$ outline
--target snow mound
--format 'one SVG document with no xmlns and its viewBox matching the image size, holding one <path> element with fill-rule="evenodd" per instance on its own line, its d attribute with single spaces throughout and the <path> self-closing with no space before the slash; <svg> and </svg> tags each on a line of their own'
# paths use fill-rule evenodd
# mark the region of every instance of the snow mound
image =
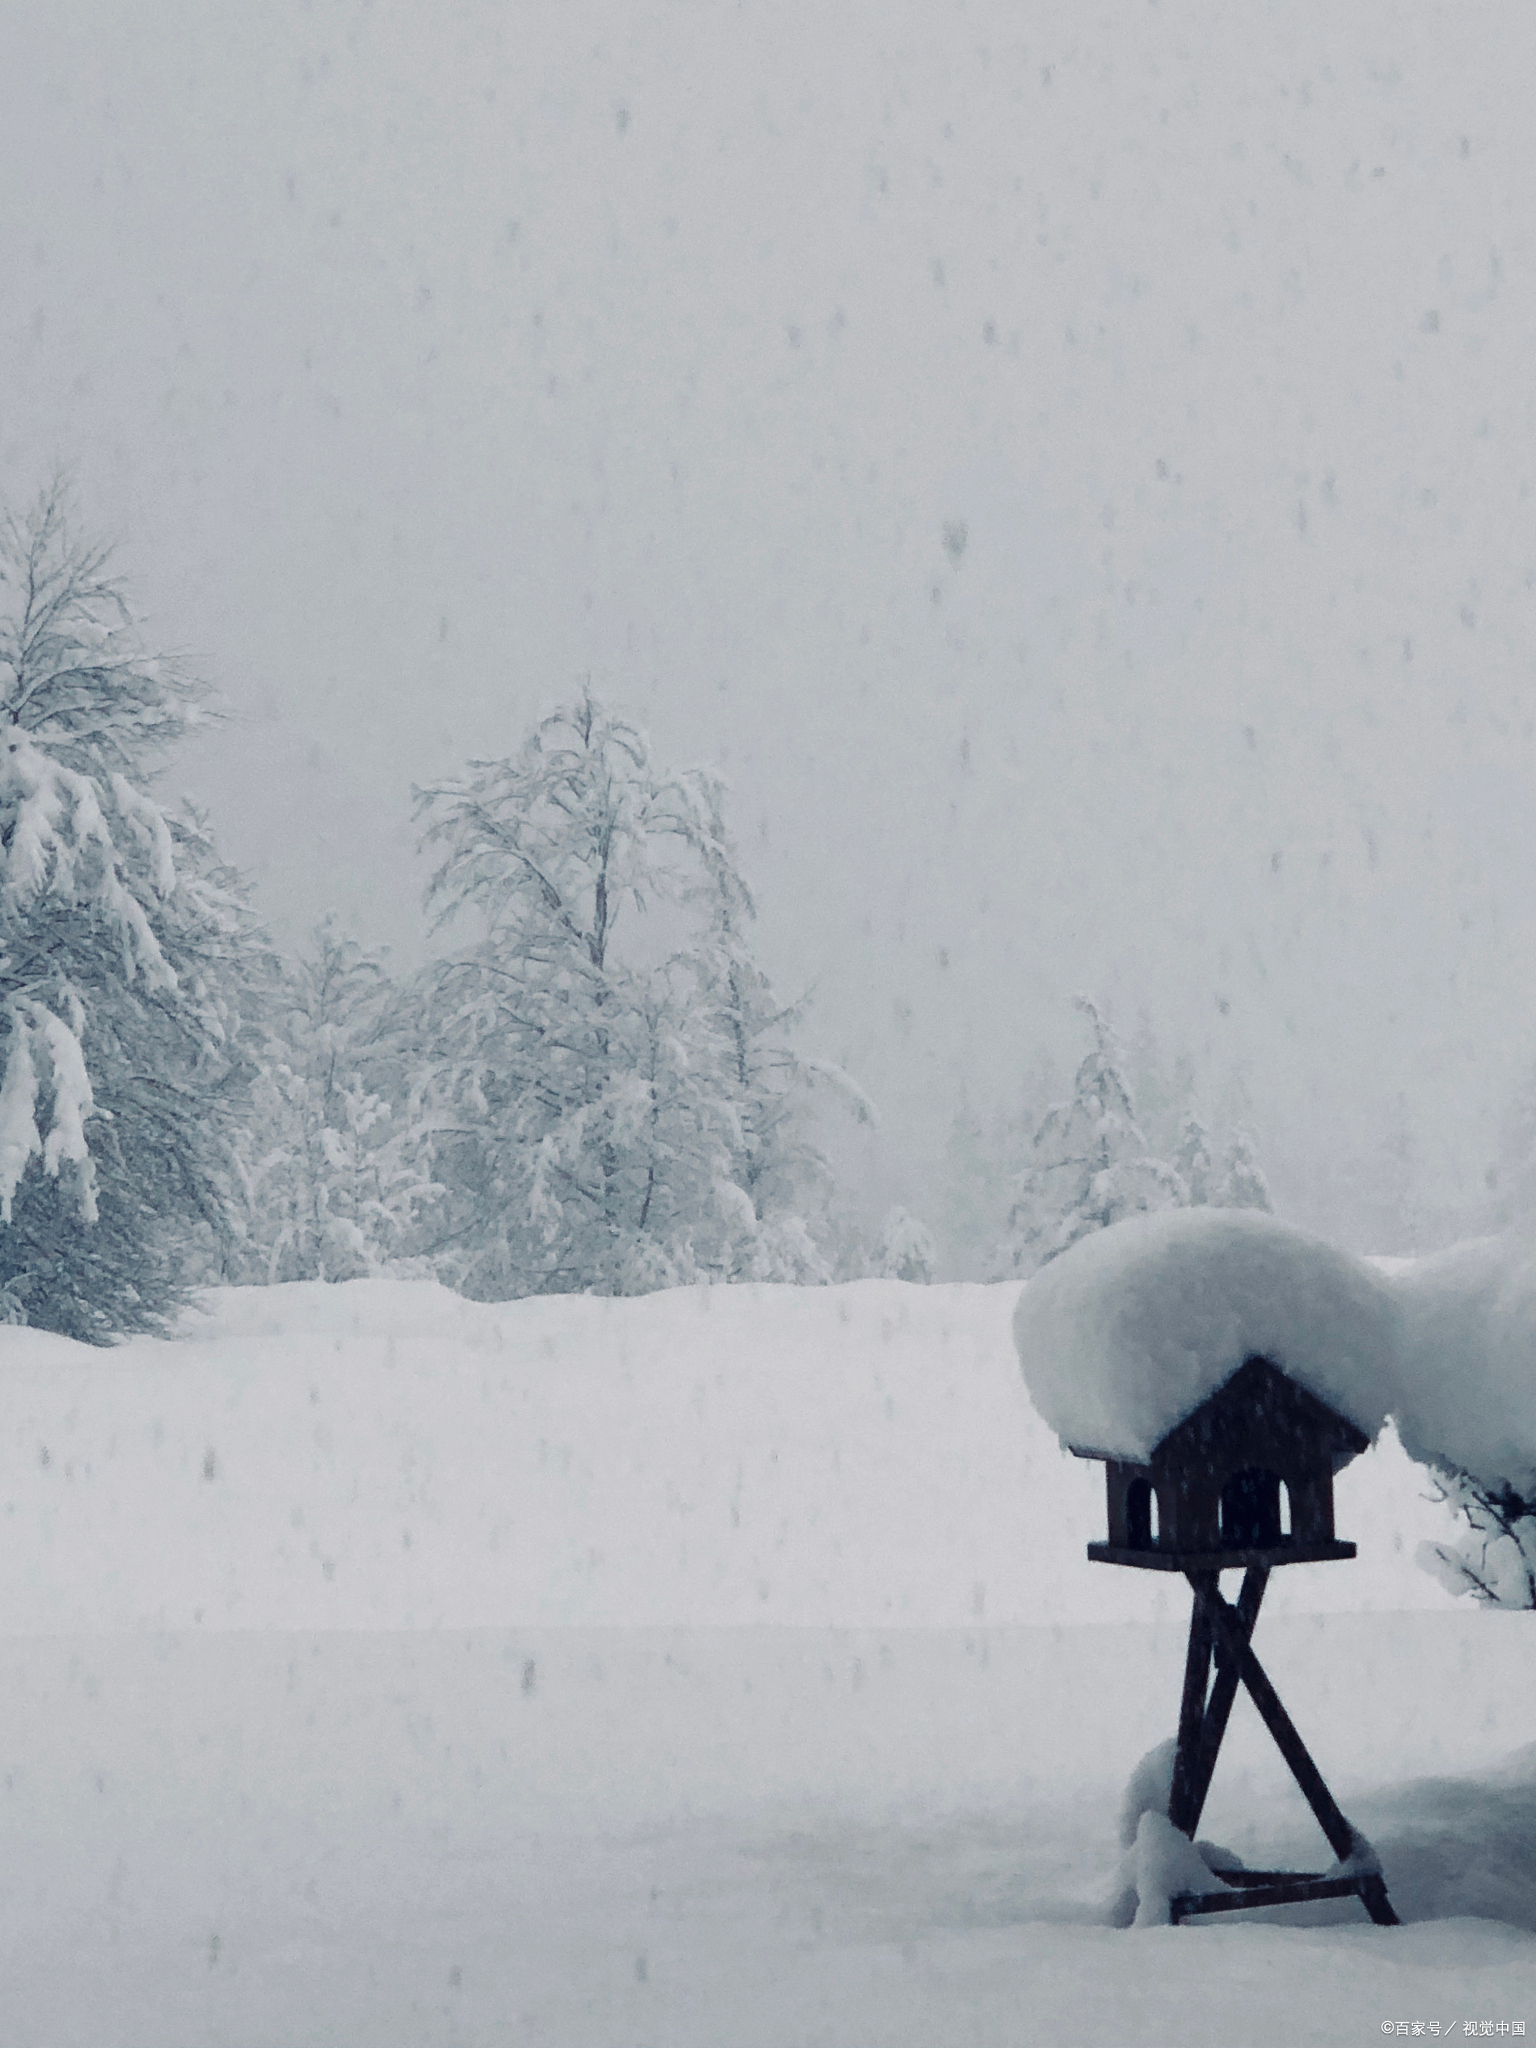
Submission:
<svg viewBox="0 0 1536 2048">
<path fill-rule="evenodd" d="M 398 1340 L 435 1339 L 453 1343 L 482 1341 L 499 1326 L 505 1307 L 468 1301 L 435 1281 L 399 1279 L 385 1275 L 363 1283 L 314 1281 L 211 1290 L 184 1317 L 180 1334 L 189 1344 L 237 1343 L 271 1338 L 351 1340 L 384 1337 Z"/>
<path fill-rule="evenodd" d="M 1122 1850 L 1128 1850 L 1135 1844 L 1143 1816 L 1149 1811 L 1166 1816 L 1170 1801 L 1178 1738 L 1170 1737 L 1154 1747 L 1139 1761 L 1128 1782 L 1122 1800 L 1118 1830 Z"/>
<path fill-rule="evenodd" d="M 1393 1406 L 1404 1447 L 1417 1459 L 1454 1465 L 1496 1488 L 1507 1483 L 1527 1499 L 1536 1498 L 1536 1240 L 1527 1232 L 1514 1230 L 1399 1264 L 1390 1281 L 1400 1305 L 1400 1338 Z"/>
<path fill-rule="evenodd" d="M 1211 1396 L 1250 1356 L 1263 1356 L 1374 1439 L 1392 1406 L 1398 1318 L 1393 1282 L 1364 1262 L 1263 1212 L 1215 1210 L 1201 1207 L 1127 1219 L 1082 1240 L 1028 1281 L 1014 1314 L 1014 1340 L 1033 1405 L 1064 1443 L 1073 1448 L 1144 1463 L 1167 1433 Z"/>
<path fill-rule="evenodd" d="M 1200 1895 L 1227 1888 L 1203 1853 L 1203 1848 L 1175 1829 L 1165 1814 L 1148 1809 L 1141 1815 L 1134 1842 L 1121 1868 L 1126 1894 L 1135 1893 L 1134 1925 L 1138 1927 L 1170 1925 L 1172 1899 L 1181 1895 Z M 1227 1867 L 1241 1867 L 1239 1860 L 1231 1857 Z M 1221 1858 L 1227 1853 L 1213 1847 L 1213 1853 Z"/>
</svg>

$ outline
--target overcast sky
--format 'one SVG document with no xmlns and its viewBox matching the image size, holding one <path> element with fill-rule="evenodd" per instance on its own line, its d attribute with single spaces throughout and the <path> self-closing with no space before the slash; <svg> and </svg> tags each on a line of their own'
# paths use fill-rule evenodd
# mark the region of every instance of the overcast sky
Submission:
<svg viewBox="0 0 1536 2048">
<path fill-rule="evenodd" d="M 12 503 L 63 463 L 91 528 L 112 533 L 155 640 L 188 649 L 234 717 L 176 768 L 288 937 L 330 906 L 411 964 L 423 948 L 409 785 L 515 747 L 532 718 L 582 681 L 640 715 L 663 758 L 724 771 L 769 965 L 786 991 L 817 985 L 806 1042 L 848 1063 L 884 1111 L 868 1173 L 921 1206 L 962 1085 L 980 1112 L 1007 1101 L 1042 1043 L 1075 1053 L 1079 988 L 1194 1055 L 1214 1103 L 1242 1076 L 1282 1212 L 1359 1238 L 1385 1154 L 1410 1131 L 1422 1200 L 1471 1201 L 1517 1072 L 1536 1054 L 1533 415 L 1536 22 L 1528 7 L 770 4 L 83 5 L 14 9 L 0 71 L 0 461 Z"/>
</svg>

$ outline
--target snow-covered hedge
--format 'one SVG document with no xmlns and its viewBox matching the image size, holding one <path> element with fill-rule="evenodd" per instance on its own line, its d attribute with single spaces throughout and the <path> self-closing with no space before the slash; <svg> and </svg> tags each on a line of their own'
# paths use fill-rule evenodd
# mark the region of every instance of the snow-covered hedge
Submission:
<svg viewBox="0 0 1536 2048">
<path fill-rule="evenodd" d="M 1470 1473 L 1491 1488 L 1512 1487 L 1527 1499 L 1536 1499 L 1536 1239 L 1517 1229 L 1400 1264 L 1392 1278 L 1400 1309 L 1395 1412 L 1404 1446 L 1417 1458 Z"/>
</svg>

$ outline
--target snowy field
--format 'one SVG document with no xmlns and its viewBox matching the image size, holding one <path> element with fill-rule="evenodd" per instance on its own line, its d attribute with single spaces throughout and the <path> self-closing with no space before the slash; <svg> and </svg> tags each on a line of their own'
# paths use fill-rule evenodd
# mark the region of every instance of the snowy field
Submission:
<svg viewBox="0 0 1536 2048">
<path fill-rule="evenodd" d="M 1350 1818 L 1376 1842 L 1404 1927 L 1375 1930 L 1354 1904 L 1125 1933 L 1103 1921 L 1118 1862 L 1116 1807 L 1131 1767 L 1175 1726 L 1187 1606 L 1172 1583 L 1083 1561 L 1102 1514 L 1099 1469 L 1066 1459 L 1026 1401 L 1008 1333 L 1015 1288 L 738 1289 L 475 1307 L 431 1287 L 378 1282 L 222 1294 L 184 1341 L 91 1352 L 33 1332 L 2 1331 L 0 1770 L 8 1844 L 0 2040 L 25 2044 L 523 2043 L 1365 2042 L 1385 2023 L 1536 2022 L 1536 1618 L 1460 1606 L 1412 1563 L 1418 1540 L 1449 1531 L 1423 1477 L 1388 1439 L 1339 1481 L 1339 1530 L 1361 1542 L 1359 1562 L 1278 1572 L 1255 1644 Z M 1246 1702 L 1240 1699 L 1201 1830 L 1252 1860 L 1322 1868 L 1328 1851 Z"/>
</svg>

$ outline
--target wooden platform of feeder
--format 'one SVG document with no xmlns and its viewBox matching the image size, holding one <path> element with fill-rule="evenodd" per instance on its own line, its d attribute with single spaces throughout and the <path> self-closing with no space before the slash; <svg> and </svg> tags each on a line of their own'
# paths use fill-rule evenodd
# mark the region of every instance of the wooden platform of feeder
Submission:
<svg viewBox="0 0 1536 2048">
<path fill-rule="evenodd" d="M 1095 1541 L 1086 1546 L 1089 1560 L 1146 1569 L 1185 1573 L 1274 1567 L 1279 1565 L 1354 1559 L 1358 1553 L 1356 1543 L 1345 1541 L 1295 1542 L 1288 1540 L 1278 1546 L 1205 1552 L 1145 1547 L 1125 1547 Z"/>
</svg>

